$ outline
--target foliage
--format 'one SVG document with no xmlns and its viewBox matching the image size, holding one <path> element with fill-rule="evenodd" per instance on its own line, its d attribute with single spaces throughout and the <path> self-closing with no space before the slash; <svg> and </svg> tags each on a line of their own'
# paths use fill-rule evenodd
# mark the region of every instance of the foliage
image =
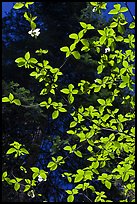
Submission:
<svg viewBox="0 0 137 204">
<path fill-rule="evenodd" d="M 134 45 L 135 39 L 133 34 L 129 34 L 126 38 L 122 36 L 124 32 L 124 26 L 128 23 L 123 13 L 128 11 L 128 8 L 123 7 L 119 4 L 115 4 L 113 9 L 108 13 L 114 15 L 112 24 L 97 30 L 99 35 L 96 40 L 92 41 L 92 45 L 96 53 L 100 54 L 100 58 L 98 62 L 97 71 L 97 77 L 93 84 L 82 79 L 75 87 L 71 82 L 67 87 L 60 85 L 59 80 L 64 73 L 60 71 L 61 67 L 53 67 L 49 65 L 49 61 L 44 58 L 44 60 L 37 59 L 31 56 L 28 50 L 23 57 L 18 57 L 15 61 L 18 67 L 23 67 L 36 70 L 29 74 L 39 82 L 43 82 L 44 87 L 38 95 L 45 97 L 44 101 L 40 101 L 37 105 L 41 108 L 50 110 L 48 117 L 52 120 L 57 121 L 64 113 L 71 118 L 66 134 L 70 137 L 67 141 L 67 146 L 65 140 L 60 146 L 60 150 L 55 151 L 55 156 L 51 156 L 49 161 L 45 161 L 43 170 L 35 166 L 30 166 L 27 170 L 22 163 L 17 171 L 23 171 L 24 175 L 21 178 L 13 174 L 9 175 L 9 170 L 5 170 L 2 175 L 2 181 L 10 185 L 14 185 L 14 190 L 18 192 L 19 188 L 21 194 L 26 192 L 32 198 L 41 196 L 41 201 L 45 200 L 44 192 L 41 193 L 42 185 L 39 185 L 39 182 L 46 183 L 51 173 L 60 169 L 62 177 L 67 179 L 69 183 L 73 184 L 71 189 L 65 190 L 67 194 L 67 202 L 72 202 L 77 200 L 78 196 L 82 195 L 82 201 L 85 197 L 91 202 L 113 202 L 113 199 L 108 192 L 114 188 L 118 188 L 117 181 L 122 187 L 122 199 L 119 198 L 119 202 L 128 201 L 134 202 L 135 180 L 135 133 L 134 120 L 135 116 L 134 111 L 135 104 L 133 96 L 134 88 Z M 60 47 L 60 51 L 65 52 L 66 58 L 74 57 L 74 59 L 79 60 L 82 54 L 90 51 L 90 40 L 85 37 L 87 32 L 96 29 L 96 28 L 90 24 L 84 22 L 80 22 L 82 29 L 77 33 L 70 34 L 69 37 L 74 42 L 69 46 Z M 25 154 L 32 154 L 26 148 L 22 147 L 21 143 L 15 141 L 9 145 L 14 146 L 7 150 L 6 154 L 11 156 L 14 152 L 17 159 Z M 87 96 L 92 97 L 91 92 L 98 93 L 96 103 L 92 103 L 92 98 L 90 99 L 91 103 L 89 107 L 84 101 L 80 104 L 75 102 L 78 101 L 80 96 Z M 11 92 L 8 97 L 4 96 L 1 102 L 14 103 L 22 108 L 24 103 L 18 99 L 14 99 L 14 96 Z M 34 22 L 35 18 L 28 10 L 24 14 L 25 19 L 29 22 L 31 30 L 35 30 L 38 26 Z M 71 157 L 74 161 L 82 161 L 82 165 L 78 165 L 73 171 L 69 172 L 69 169 L 65 170 L 67 162 L 68 164 Z M 101 13 L 101 9 L 106 9 L 107 2 L 90 2 L 91 6 L 96 6 L 97 12 Z M 25 6 L 27 10 L 32 2 L 20 3 L 14 5 L 14 9 L 21 9 Z M 128 50 L 120 50 L 117 48 L 119 43 L 124 43 L 128 45 Z M 35 51 L 37 55 L 49 53 L 47 49 L 43 50 L 43 48 Z M 93 181 L 96 180 L 103 188 L 103 190 L 99 189 Z M 126 114 L 122 112 L 129 103 Z M 117 100 L 121 104 L 121 108 L 117 108 Z M 133 23 L 129 25 L 130 30 L 134 28 Z M 101 97 L 101 92 L 107 92 L 107 94 Z M 120 98 L 124 89 L 124 98 Z M 107 69 L 108 73 L 104 76 L 103 75 Z M 105 49 L 102 54 L 101 49 Z M 58 93 L 62 97 L 58 98 Z M 93 198 L 90 194 L 94 194 Z"/>
</svg>

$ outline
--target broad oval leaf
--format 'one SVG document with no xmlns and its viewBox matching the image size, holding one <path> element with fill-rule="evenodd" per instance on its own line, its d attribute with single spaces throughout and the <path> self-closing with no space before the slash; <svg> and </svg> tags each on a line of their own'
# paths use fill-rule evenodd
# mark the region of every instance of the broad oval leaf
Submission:
<svg viewBox="0 0 137 204">
<path fill-rule="evenodd" d="M 74 196 L 73 195 L 69 195 L 67 199 L 67 202 L 73 202 L 74 200 Z"/>
<path fill-rule="evenodd" d="M 19 99 L 14 99 L 13 102 L 14 103 L 19 106 L 21 105 L 21 103 Z"/>
<path fill-rule="evenodd" d="M 59 111 L 57 110 L 55 110 L 52 114 L 52 119 L 56 119 L 59 115 Z"/>
<path fill-rule="evenodd" d="M 30 58 L 30 53 L 28 51 L 25 55 L 25 59 L 28 61 Z"/>
<path fill-rule="evenodd" d="M 6 154 L 13 154 L 11 153 L 18 151 L 14 148 L 10 148 L 7 152 Z"/>
<path fill-rule="evenodd" d="M 39 168 L 35 167 L 31 167 L 30 169 L 34 172 L 38 173 L 39 172 Z"/>
<path fill-rule="evenodd" d="M 25 5 L 23 3 L 19 2 L 17 3 L 12 7 L 15 9 L 19 9 L 23 7 Z"/>
<path fill-rule="evenodd" d="M 63 52 L 68 52 L 69 50 L 70 49 L 66 46 L 59 49 Z"/>
<path fill-rule="evenodd" d="M 69 35 L 69 38 L 74 39 L 78 39 L 78 35 L 75 33 L 73 33 Z"/>
<path fill-rule="evenodd" d="M 10 102 L 9 98 L 7 97 L 3 97 L 2 100 L 2 102 Z"/>
<path fill-rule="evenodd" d="M 80 59 L 80 53 L 77 51 L 73 51 L 72 54 L 75 58 L 76 59 Z"/>
<path fill-rule="evenodd" d="M 15 192 L 16 191 L 18 191 L 20 187 L 20 185 L 17 181 L 14 185 Z"/>
<path fill-rule="evenodd" d="M 111 182 L 107 180 L 105 181 L 105 185 L 109 190 L 111 187 Z"/>
</svg>

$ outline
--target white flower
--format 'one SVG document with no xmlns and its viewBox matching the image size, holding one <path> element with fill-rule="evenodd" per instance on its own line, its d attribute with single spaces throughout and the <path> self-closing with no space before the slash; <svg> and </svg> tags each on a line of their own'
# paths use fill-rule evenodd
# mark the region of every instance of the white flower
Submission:
<svg viewBox="0 0 137 204">
<path fill-rule="evenodd" d="M 92 10 L 94 13 L 96 11 L 96 7 L 95 6 Z"/>
<path fill-rule="evenodd" d="M 27 191 L 29 192 L 26 194 L 32 198 L 36 197 L 35 196 L 34 191 L 32 190 L 31 191 Z"/>
<path fill-rule="evenodd" d="M 38 27 L 37 29 L 31 30 L 27 33 L 29 34 L 33 37 L 35 37 L 39 36 L 40 32 L 40 29 Z"/>
<path fill-rule="evenodd" d="M 110 48 L 108 47 L 109 48 L 105 48 L 105 53 L 110 52 Z"/>
<path fill-rule="evenodd" d="M 43 181 L 43 178 L 39 175 L 38 178 L 39 183 L 40 182 Z M 46 181 L 46 179 L 44 180 L 45 181 Z"/>
</svg>

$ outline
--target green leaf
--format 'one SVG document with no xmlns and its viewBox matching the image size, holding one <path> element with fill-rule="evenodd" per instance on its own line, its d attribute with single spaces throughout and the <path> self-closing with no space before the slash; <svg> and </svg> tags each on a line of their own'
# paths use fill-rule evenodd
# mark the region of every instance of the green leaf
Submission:
<svg viewBox="0 0 137 204">
<path fill-rule="evenodd" d="M 33 31 L 36 27 L 36 23 L 33 21 L 31 21 L 31 28 Z"/>
<path fill-rule="evenodd" d="M 22 57 L 20 57 L 15 60 L 16 63 L 25 62 L 25 59 Z"/>
<path fill-rule="evenodd" d="M 104 42 L 106 41 L 106 36 L 101 36 L 100 39 L 100 43 L 101 45 L 105 43 Z"/>
<path fill-rule="evenodd" d="M 106 121 L 110 116 L 109 114 L 106 114 L 101 118 L 105 123 Z"/>
<path fill-rule="evenodd" d="M 52 114 L 52 119 L 56 119 L 59 115 L 59 111 L 57 110 L 55 110 Z"/>
<path fill-rule="evenodd" d="M 125 88 L 126 87 L 126 83 L 124 82 L 122 82 L 119 86 L 119 88 Z"/>
<path fill-rule="evenodd" d="M 59 49 L 63 52 L 68 52 L 69 50 L 70 49 L 66 46 Z"/>
<path fill-rule="evenodd" d="M 80 53 L 77 51 L 73 51 L 72 54 L 76 59 L 80 59 Z"/>
<path fill-rule="evenodd" d="M 14 98 L 13 94 L 10 93 L 9 95 L 9 99 L 11 102 Z"/>
<path fill-rule="evenodd" d="M 13 102 L 14 103 L 19 106 L 21 105 L 21 103 L 19 99 L 14 99 Z"/>
<path fill-rule="evenodd" d="M 99 163 L 97 160 L 96 162 L 94 162 L 92 163 L 92 167 L 96 169 L 97 167 L 98 169 Z"/>
<path fill-rule="evenodd" d="M 69 151 L 73 151 L 72 150 L 71 146 L 67 146 L 62 149 Z"/>
<path fill-rule="evenodd" d="M 14 185 L 15 192 L 16 191 L 18 191 L 20 187 L 20 185 L 17 181 Z"/>
<path fill-rule="evenodd" d="M 111 187 L 111 182 L 107 180 L 105 181 L 105 185 L 109 190 Z"/>
<path fill-rule="evenodd" d="M 61 92 L 65 94 L 69 94 L 69 89 L 68 89 L 65 88 L 61 90 Z"/>
<path fill-rule="evenodd" d="M 108 14 L 118 14 L 118 11 L 116 9 L 112 9 Z"/>
<path fill-rule="evenodd" d="M 75 33 L 73 33 L 69 35 L 69 38 L 74 39 L 78 39 L 78 35 Z"/>
<path fill-rule="evenodd" d="M 19 2 L 17 3 L 12 7 L 15 9 L 19 9 L 23 7 L 25 5 L 23 3 Z"/>
<path fill-rule="evenodd" d="M 6 154 L 13 154 L 11 153 L 18 151 L 14 148 L 10 148 L 7 152 Z"/>
<path fill-rule="evenodd" d="M 32 63 L 36 64 L 38 62 L 37 59 L 33 58 L 30 58 L 29 62 Z"/>
<path fill-rule="evenodd" d="M 82 28 L 86 28 L 87 25 L 85 24 L 87 23 L 81 22 L 80 23 L 80 24 Z"/>
<path fill-rule="evenodd" d="M 70 128 L 74 127 L 78 124 L 77 123 L 76 121 L 72 121 L 70 124 Z"/>
<path fill-rule="evenodd" d="M 118 24 L 116 22 L 112 22 L 110 25 L 111 28 L 113 28 L 117 26 Z"/>
<path fill-rule="evenodd" d="M 41 108 L 42 107 L 47 106 L 47 102 L 45 101 L 44 101 L 39 104 Z"/>
<path fill-rule="evenodd" d="M 135 27 L 135 22 L 131 22 L 133 23 L 130 23 L 129 27 L 130 29 L 134 29 Z"/>
<path fill-rule="evenodd" d="M 10 102 L 9 98 L 7 97 L 3 97 L 2 100 L 2 102 Z"/>
<path fill-rule="evenodd" d="M 103 30 L 98 30 L 98 33 L 101 35 L 105 35 L 105 31 Z"/>
<path fill-rule="evenodd" d="M 120 10 L 121 6 L 120 4 L 114 4 L 114 8 L 118 11 Z"/>
<path fill-rule="evenodd" d="M 65 108 L 61 107 L 58 109 L 60 112 L 67 112 L 67 110 Z"/>
<path fill-rule="evenodd" d="M 29 168 L 34 172 L 39 173 L 39 168 L 35 167 L 34 167 Z"/>
<path fill-rule="evenodd" d="M 76 44 L 74 42 L 70 47 L 70 51 L 72 51 L 76 48 Z"/>
<path fill-rule="evenodd" d="M 127 12 L 128 10 L 128 8 L 127 7 L 123 7 L 118 11 L 121 12 Z"/>
<path fill-rule="evenodd" d="M 21 148 L 20 151 L 26 154 L 30 154 L 29 153 L 25 148 Z"/>
<path fill-rule="evenodd" d="M 119 42 L 123 41 L 124 38 L 121 36 L 117 36 L 116 39 L 117 42 Z"/>
<path fill-rule="evenodd" d="M 29 185 L 25 185 L 24 191 L 22 192 L 25 192 L 29 190 L 31 186 Z"/>
<path fill-rule="evenodd" d="M 74 200 L 74 196 L 73 195 L 69 195 L 67 199 L 67 202 L 73 202 Z"/>
<path fill-rule="evenodd" d="M 74 151 L 74 152 L 78 157 L 82 157 L 82 153 L 78 150 Z"/>
<path fill-rule="evenodd" d="M 3 171 L 2 177 L 5 177 L 3 178 L 7 177 L 7 171 L 5 171 L 4 173 Z"/>
<path fill-rule="evenodd" d="M 94 88 L 94 92 L 99 92 L 101 88 L 101 86 L 97 86 Z"/>
<path fill-rule="evenodd" d="M 30 53 L 28 51 L 25 55 L 25 59 L 28 61 L 30 58 Z"/>
<path fill-rule="evenodd" d="M 80 182 L 83 178 L 83 175 L 81 174 L 77 174 L 75 178 L 74 183 Z"/>
<path fill-rule="evenodd" d="M 74 98 L 72 94 L 69 94 L 68 96 L 68 100 L 71 105 L 74 101 Z"/>
<path fill-rule="evenodd" d="M 105 100 L 103 99 L 99 99 L 97 100 L 99 104 L 104 105 L 105 105 Z"/>
</svg>

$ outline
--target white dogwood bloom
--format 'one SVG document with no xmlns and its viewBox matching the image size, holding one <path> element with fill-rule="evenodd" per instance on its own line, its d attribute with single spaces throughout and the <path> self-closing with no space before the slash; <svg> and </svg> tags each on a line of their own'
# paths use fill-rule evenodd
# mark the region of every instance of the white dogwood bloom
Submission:
<svg viewBox="0 0 137 204">
<path fill-rule="evenodd" d="M 96 7 L 95 6 L 92 10 L 94 13 L 96 11 Z"/>
<path fill-rule="evenodd" d="M 40 29 L 38 27 L 37 29 L 31 30 L 27 33 L 29 34 L 33 37 L 35 37 L 39 36 L 40 32 Z"/>
<path fill-rule="evenodd" d="M 105 53 L 110 52 L 110 48 L 108 47 L 109 48 L 105 48 Z"/>
<path fill-rule="evenodd" d="M 40 182 L 43 181 L 43 178 L 39 175 L 38 178 L 39 183 Z M 46 181 L 46 179 L 44 180 L 45 181 Z"/>
</svg>

